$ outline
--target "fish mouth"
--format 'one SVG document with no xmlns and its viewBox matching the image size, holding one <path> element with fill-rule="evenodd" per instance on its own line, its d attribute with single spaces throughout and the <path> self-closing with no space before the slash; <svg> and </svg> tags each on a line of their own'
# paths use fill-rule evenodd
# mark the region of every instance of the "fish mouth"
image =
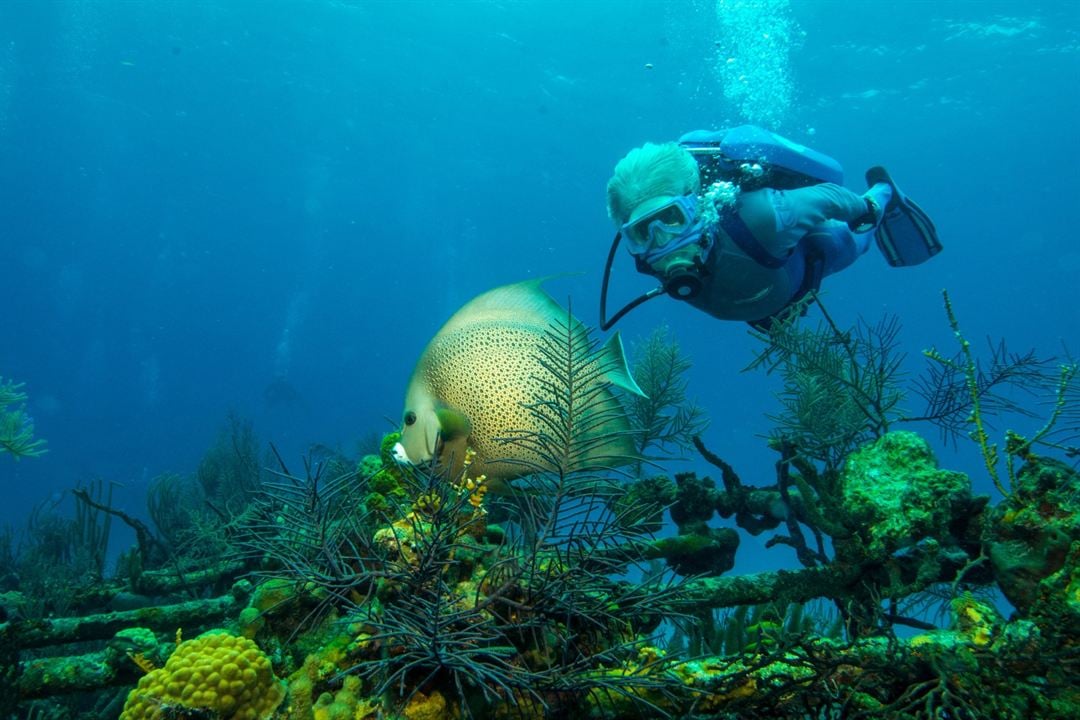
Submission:
<svg viewBox="0 0 1080 720">
<path fill-rule="evenodd" d="M 393 447 L 392 452 L 392 456 L 395 461 L 400 464 L 412 465 L 413 463 L 409 458 L 402 443 L 398 442 Z"/>
</svg>

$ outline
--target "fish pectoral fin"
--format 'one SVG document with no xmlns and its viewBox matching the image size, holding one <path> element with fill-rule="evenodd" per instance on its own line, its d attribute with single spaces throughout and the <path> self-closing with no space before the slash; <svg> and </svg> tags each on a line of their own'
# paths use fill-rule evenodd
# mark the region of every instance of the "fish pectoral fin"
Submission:
<svg viewBox="0 0 1080 720">
<path fill-rule="evenodd" d="M 635 381 L 628 366 L 622 341 L 619 333 L 617 330 L 599 350 L 599 360 L 607 369 L 605 373 L 606 379 L 613 385 L 633 394 L 643 397 L 647 397 Z"/>
<path fill-rule="evenodd" d="M 441 436 L 444 441 L 449 442 L 468 437 L 471 433 L 471 423 L 466 415 L 459 411 L 448 408 L 442 408 L 435 411 L 438 420 Z"/>
</svg>

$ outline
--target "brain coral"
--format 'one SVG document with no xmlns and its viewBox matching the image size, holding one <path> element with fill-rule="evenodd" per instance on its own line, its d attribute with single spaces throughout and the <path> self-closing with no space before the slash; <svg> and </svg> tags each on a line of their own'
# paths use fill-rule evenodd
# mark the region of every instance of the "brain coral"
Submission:
<svg viewBox="0 0 1080 720">
<path fill-rule="evenodd" d="M 180 644 L 169 658 L 164 667 L 149 672 L 129 694 L 120 718 L 124 720 L 148 720 L 174 716 L 175 711 L 186 709 L 203 709 L 211 711 L 217 717 L 238 720 L 257 720 L 268 717 L 280 703 L 284 694 L 283 687 L 274 675 L 267 657 L 251 640 L 218 632 L 211 632 Z"/>
</svg>

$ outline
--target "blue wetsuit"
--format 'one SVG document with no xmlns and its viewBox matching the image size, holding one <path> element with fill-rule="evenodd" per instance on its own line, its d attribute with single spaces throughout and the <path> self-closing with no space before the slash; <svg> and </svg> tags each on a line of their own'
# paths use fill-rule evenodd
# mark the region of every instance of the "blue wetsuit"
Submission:
<svg viewBox="0 0 1080 720">
<path fill-rule="evenodd" d="M 862 196 L 832 182 L 788 190 L 763 189 L 743 192 L 735 204 L 736 223 L 722 221 L 715 245 L 706 261 L 702 292 L 687 302 L 716 317 L 764 324 L 818 284 L 822 277 L 838 272 L 849 265 L 869 247 L 873 232 L 853 233 L 847 225 L 868 216 L 868 204 Z"/>
</svg>

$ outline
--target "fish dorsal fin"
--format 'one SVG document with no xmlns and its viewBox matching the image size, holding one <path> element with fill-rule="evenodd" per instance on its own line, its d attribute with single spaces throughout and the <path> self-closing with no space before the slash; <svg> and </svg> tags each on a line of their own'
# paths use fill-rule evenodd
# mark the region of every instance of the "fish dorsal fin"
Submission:
<svg viewBox="0 0 1080 720">
<path fill-rule="evenodd" d="M 527 280 L 494 288 L 478 296 L 460 308 L 444 325 L 439 334 L 448 334 L 478 323 L 495 322 L 536 325 L 540 329 L 545 329 L 555 321 L 566 322 L 568 312 L 540 287 L 548 278 Z M 581 323 L 574 318 L 575 332 L 580 328 Z"/>
<path fill-rule="evenodd" d="M 635 381 L 631 373 L 626 360 L 623 344 L 619 333 L 617 330 L 604 344 L 598 351 L 598 358 L 602 364 L 606 368 L 605 377 L 613 385 L 641 397 L 647 397 Z"/>
</svg>

